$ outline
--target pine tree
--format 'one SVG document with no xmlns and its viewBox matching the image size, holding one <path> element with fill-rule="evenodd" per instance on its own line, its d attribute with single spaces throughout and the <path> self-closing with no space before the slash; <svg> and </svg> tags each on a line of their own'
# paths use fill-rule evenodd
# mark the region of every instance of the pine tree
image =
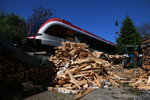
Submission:
<svg viewBox="0 0 150 100">
<path fill-rule="evenodd" d="M 122 54 L 124 49 L 126 45 L 138 45 L 140 43 L 141 37 L 133 23 L 129 16 L 127 16 L 124 20 L 122 24 L 122 27 L 121 27 L 119 36 L 116 41 L 117 43 L 116 47 L 116 51 L 118 54 Z"/>
</svg>

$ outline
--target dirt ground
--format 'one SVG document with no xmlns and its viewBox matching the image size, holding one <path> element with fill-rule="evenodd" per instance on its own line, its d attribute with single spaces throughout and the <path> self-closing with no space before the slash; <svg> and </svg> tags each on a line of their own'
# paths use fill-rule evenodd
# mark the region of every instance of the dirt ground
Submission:
<svg viewBox="0 0 150 100">
<path fill-rule="evenodd" d="M 104 88 L 102 88 L 96 89 L 90 93 L 83 97 L 78 100 L 150 100 L 150 91 L 142 91 L 135 89 L 132 88 L 127 86 L 123 86 L 119 88 L 114 87 Z M 64 94 L 56 92 L 49 91 L 45 91 L 45 92 L 23 99 L 26 100 L 75 100 L 73 95 Z"/>
</svg>

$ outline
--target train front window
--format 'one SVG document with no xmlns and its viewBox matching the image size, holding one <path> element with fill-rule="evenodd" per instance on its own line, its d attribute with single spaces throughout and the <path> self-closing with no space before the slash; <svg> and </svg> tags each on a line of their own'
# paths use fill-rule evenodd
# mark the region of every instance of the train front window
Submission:
<svg viewBox="0 0 150 100">
<path fill-rule="evenodd" d="M 63 34 L 65 33 L 65 29 L 57 25 L 53 25 L 55 26 L 52 26 L 47 29 L 46 29 L 44 33 L 54 36 L 62 38 L 64 38 L 64 35 Z"/>
<path fill-rule="evenodd" d="M 61 38 L 62 38 L 73 41 L 74 39 L 74 31 L 68 29 L 59 25 L 55 25 L 53 26 L 52 26 L 47 29 L 46 29 L 44 33 L 54 36 Z"/>
</svg>

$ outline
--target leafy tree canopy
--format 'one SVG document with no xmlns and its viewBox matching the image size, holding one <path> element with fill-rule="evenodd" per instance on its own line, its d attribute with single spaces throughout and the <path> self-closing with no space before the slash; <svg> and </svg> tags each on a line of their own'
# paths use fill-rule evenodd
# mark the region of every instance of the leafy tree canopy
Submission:
<svg viewBox="0 0 150 100">
<path fill-rule="evenodd" d="M 25 26 L 26 28 L 25 20 L 21 18 L 17 15 L 13 14 L 14 13 L 7 14 L 2 11 L 0 11 L 0 34 L 7 36 L 8 38 L 12 40 L 13 43 L 21 43 L 22 38 L 24 35 L 26 31 L 24 30 L 26 29 Z"/>
</svg>

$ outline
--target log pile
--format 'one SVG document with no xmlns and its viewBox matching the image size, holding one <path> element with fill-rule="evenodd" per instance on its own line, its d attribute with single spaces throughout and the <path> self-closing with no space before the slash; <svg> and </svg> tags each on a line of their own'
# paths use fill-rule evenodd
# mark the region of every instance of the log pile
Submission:
<svg viewBox="0 0 150 100">
<path fill-rule="evenodd" d="M 112 64 L 120 64 L 122 62 L 123 56 L 121 55 L 116 55 L 118 54 L 113 55 L 107 54 L 103 52 L 95 51 L 94 52 L 93 50 L 92 55 L 98 58 L 103 59 L 111 63 Z"/>
<path fill-rule="evenodd" d="M 134 88 L 142 89 L 146 90 L 150 90 L 150 71 L 147 72 L 145 74 L 145 72 L 141 74 L 138 78 L 135 78 L 130 80 L 130 84 L 128 84 Z"/>
<path fill-rule="evenodd" d="M 49 60 L 54 62 L 56 65 L 58 71 L 57 74 L 55 81 L 56 85 L 55 87 L 48 87 L 48 90 L 60 92 L 70 94 L 75 94 L 75 99 L 78 99 L 97 88 L 101 87 L 106 88 L 110 86 L 120 87 L 120 84 L 129 84 L 129 85 L 139 89 L 150 89 L 150 72 L 147 72 L 140 68 L 134 69 L 125 69 L 120 66 L 118 68 L 120 69 L 117 69 L 117 67 L 112 65 L 115 60 L 112 59 L 122 59 L 122 56 L 118 55 L 109 55 L 102 52 L 95 51 L 91 53 L 88 49 L 88 45 L 84 44 L 85 43 L 66 42 L 62 42 L 62 46 L 56 47 L 56 55 L 50 57 Z M 119 71 L 116 70 L 121 70 Z"/>
<path fill-rule="evenodd" d="M 142 40 L 141 44 L 141 48 L 143 56 L 142 58 L 143 60 L 143 67 L 146 69 L 150 69 L 150 37 L 148 38 L 146 38 Z"/>
<path fill-rule="evenodd" d="M 20 82 L 22 83 L 27 81 L 31 81 L 35 83 L 36 84 L 42 84 L 46 82 L 47 84 L 48 82 L 53 80 L 53 77 L 55 77 L 56 73 L 55 69 L 49 68 L 39 68 L 34 66 L 30 66 L 21 62 L 20 61 L 16 59 L 12 56 L 1 46 L 0 47 L 0 87 L 3 87 L 3 85 L 7 85 L 5 86 L 12 84 L 12 82 Z"/>
<path fill-rule="evenodd" d="M 100 57 L 96 58 L 98 57 L 93 56 L 93 52 L 92 54 L 88 49 L 88 45 L 84 44 L 85 43 L 66 42 L 62 42 L 62 46 L 56 47 L 56 55 L 49 58 L 49 60 L 54 62 L 56 65 L 58 70 L 56 80 L 56 87 L 50 87 L 47 89 L 52 90 L 53 90 L 65 93 L 71 93 L 76 94 L 75 98 L 77 99 L 84 95 L 87 93 L 91 92 L 94 88 L 113 86 L 119 87 L 120 86 L 114 79 L 120 78 L 121 79 L 120 77 L 116 75 L 111 72 L 112 67 L 111 63 L 103 59 L 99 59 Z"/>
<path fill-rule="evenodd" d="M 121 68 L 121 69 L 119 67 L 118 69 L 114 69 L 116 70 L 120 69 L 121 70 L 123 71 L 117 72 L 114 73 L 117 74 L 119 76 L 125 78 L 122 80 L 117 80 L 118 83 L 124 84 L 128 84 L 134 88 L 137 88 L 141 90 L 150 90 L 150 71 L 143 70 L 142 68 L 130 69 L 125 69 Z"/>
</svg>

